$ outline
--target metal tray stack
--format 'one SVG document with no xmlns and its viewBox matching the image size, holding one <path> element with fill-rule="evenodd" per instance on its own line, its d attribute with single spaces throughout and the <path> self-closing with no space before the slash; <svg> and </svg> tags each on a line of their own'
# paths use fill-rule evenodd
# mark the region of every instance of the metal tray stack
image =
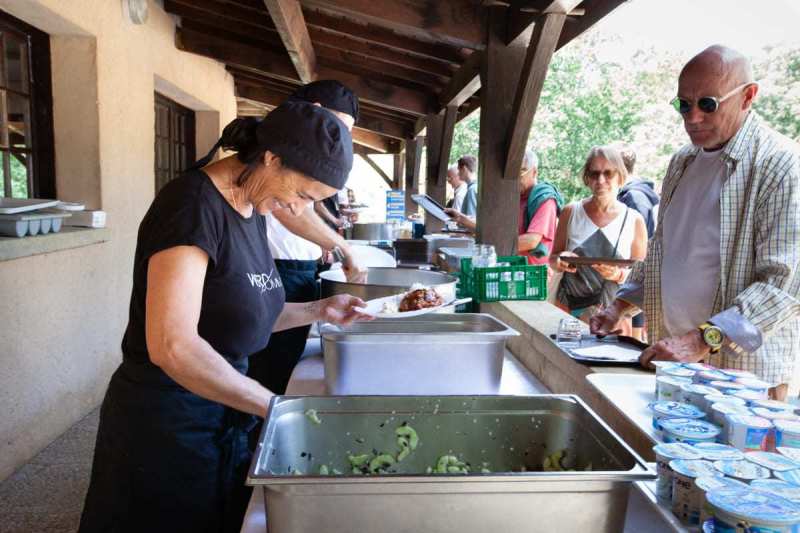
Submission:
<svg viewBox="0 0 800 533">
<path fill-rule="evenodd" d="M 344 328 L 327 324 L 320 331 L 325 364 L 325 379 L 328 392 L 334 394 L 497 394 L 500 384 L 506 339 L 520 334 L 489 314 L 446 313 L 435 313 L 400 320 L 386 319 L 355 323 Z"/>
<path fill-rule="evenodd" d="M 270 531 L 283 533 L 330 532 L 457 532 L 461 533 L 582 531 L 603 532 L 622 531 L 630 482 L 656 477 L 646 464 L 577 397 L 565 395 L 545 395 L 526 397 L 490 396 L 446 396 L 274 397 L 248 476 L 248 485 L 263 485 Z M 398 448 L 395 430 L 404 423 L 412 426 L 419 436 L 419 445 L 410 455 L 383 474 L 352 475 L 347 455 L 390 453 Z M 486 467 L 492 473 L 426 474 L 426 469 L 444 455 L 454 455 L 471 465 L 472 473 Z M 566 449 L 570 471 L 542 471 L 546 458 Z M 322 464 L 345 475 L 317 475 Z M 306 414 L 310 408 L 316 410 L 320 423 L 315 425 Z"/>
</svg>

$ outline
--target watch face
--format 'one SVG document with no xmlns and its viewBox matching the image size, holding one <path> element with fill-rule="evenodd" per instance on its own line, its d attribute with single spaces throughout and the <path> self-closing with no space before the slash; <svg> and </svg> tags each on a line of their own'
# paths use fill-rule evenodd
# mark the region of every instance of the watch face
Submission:
<svg viewBox="0 0 800 533">
<path fill-rule="evenodd" d="M 720 346 L 723 340 L 723 336 L 721 330 L 716 327 L 709 327 L 703 330 L 703 338 L 705 342 L 709 345 L 713 347 Z"/>
</svg>

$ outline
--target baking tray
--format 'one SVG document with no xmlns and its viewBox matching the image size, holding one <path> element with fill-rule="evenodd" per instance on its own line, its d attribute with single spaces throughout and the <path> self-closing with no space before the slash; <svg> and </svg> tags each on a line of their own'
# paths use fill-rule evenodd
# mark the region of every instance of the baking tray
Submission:
<svg viewBox="0 0 800 533">
<path fill-rule="evenodd" d="M 630 482 L 656 477 L 644 461 L 575 395 L 540 395 L 536 396 L 425 396 L 273 397 L 247 479 L 248 485 L 262 485 L 270 531 L 283 533 L 422 532 L 484 533 L 488 531 L 521 532 L 587 531 L 608 533 L 622 531 Z M 406 421 L 419 434 L 419 446 L 406 458 L 384 474 L 352 475 L 347 455 L 394 451 L 397 447 L 395 429 Z M 426 468 L 448 453 L 473 465 L 473 473 L 484 463 L 491 473 L 426 474 Z M 577 471 L 543 472 L 546 457 L 565 449 Z M 345 474 L 326 476 L 316 474 L 322 463 Z M 310 409 L 316 410 L 321 424 L 313 424 L 305 414 Z"/>
<path fill-rule="evenodd" d="M 366 322 L 357 322 L 345 327 L 327 324 L 322 327 L 320 333 L 324 357 L 326 389 L 330 394 L 495 394 L 499 391 L 506 339 L 520 334 L 491 315 L 463 313 L 433 313 L 399 320 L 382 319 Z"/>
<path fill-rule="evenodd" d="M 602 264 L 627 267 L 631 266 L 637 262 L 635 259 L 627 259 L 604 257 L 593 257 L 571 256 L 559 256 L 559 259 L 571 265 L 578 266 L 586 265 L 590 266 L 593 264 Z"/>
<path fill-rule="evenodd" d="M 4 214 L 9 215 L 55 206 L 59 203 L 59 200 L 42 199 L 22 198 L 0 197 L 0 214 Z"/>
<path fill-rule="evenodd" d="M 581 339 L 580 348 L 587 348 L 597 346 L 611 346 L 615 345 L 634 350 L 640 353 L 650 346 L 649 345 L 632 337 L 620 335 L 609 335 L 601 338 L 594 335 L 582 335 Z M 638 356 L 635 358 L 611 359 L 586 356 L 575 352 L 573 348 L 557 345 L 563 350 L 573 359 L 584 364 L 589 364 L 593 366 L 639 366 Z M 551 333 L 550 338 L 555 341 L 556 335 Z"/>
</svg>

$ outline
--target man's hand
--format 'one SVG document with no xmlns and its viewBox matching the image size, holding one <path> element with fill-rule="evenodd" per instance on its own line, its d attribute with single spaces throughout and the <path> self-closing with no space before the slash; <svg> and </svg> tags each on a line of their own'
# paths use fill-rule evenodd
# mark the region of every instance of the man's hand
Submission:
<svg viewBox="0 0 800 533">
<path fill-rule="evenodd" d="M 458 223 L 462 227 L 472 230 L 476 230 L 476 222 L 470 218 L 459 211 L 451 208 L 445 208 L 445 213 Z"/>
<path fill-rule="evenodd" d="M 620 301 L 615 301 L 608 306 L 601 309 L 592 316 L 589 321 L 591 333 L 601 336 L 612 335 L 621 333 L 621 323 L 624 317 L 622 305 Z"/>
<path fill-rule="evenodd" d="M 703 341 L 702 336 L 699 330 L 694 330 L 680 336 L 666 338 L 657 342 L 643 352 L 639 359 L 640 364 L 646 368 L 654 368 L 651 362 L 657 360 L 682 362 L 697 362 L 704 359 L 710 352 L 708 345 Z"/>
<path fill-rule="evenodd" d="M 599 264 L 594 264 L 590 266 L 602 277 L 606 280 L 614 282 L 618 282 L 621 278 L 622 274 L 622 270 L 618 267 L 613 265 Z"/>
</svg>

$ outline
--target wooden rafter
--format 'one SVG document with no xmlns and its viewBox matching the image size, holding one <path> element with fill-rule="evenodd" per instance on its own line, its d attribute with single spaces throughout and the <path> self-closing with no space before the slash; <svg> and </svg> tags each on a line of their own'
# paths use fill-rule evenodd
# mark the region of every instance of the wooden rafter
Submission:
<svg viewBox="0 0 800 533">
<path fill-rule="evenodd" d="M 418 4 L 402 0 L 302 0 L 303 5 L 328 14 L 340 14 L 352 19 L 371 24 L 424 40 L 447 43 L 452 45 L 476 49 L 481 49 L 485 39 L 485 33 L 481 17 L 482 7 L 471 0 L 430 1 Z"/>
<path fill-rule="evenodd" d="M 452 147 L 453 135 L 458 113 L 458 107 L 453 105 L 448 107 L 443 111 L 444 117 L 440 151 L 439 154 L 439 160 L 436 178 L 436 184 L 440 186 L 444 185 L 446 181 L 446 177 L 450 154 Z"/>
<path fill-rule="evenodd" d="M 542 16 L 535 26 L 519 78 L 512 113 L 512 120 L 503 177 L 508 180 L 518 180 L 525 149 L 533 118 L 538 105 L 550 61 L 555 50 L 566 16 L 562 13 L 549 13 Z"/>
<path fill-rule="evenodd" d="M 480 67 L 483 56 L 483 52 L 474 52 L 462 65 L 450 80 L 448 86 L 440 93 L 439 100 L 440 105 L 444 107 L 455 105 L 460 106 L 475 94 L 479 90 L 481 85 L 480 78 Z"/>
<path fill-rule="evenodd" d="M 299 77 L 304 84 L 316 80 L 316 55 L 304 20 L 302 11 L 298 0 L 263 0 L 267 8 L 284 45 L 295 67 Z"/>
<path fill-rule="evenodd" d="M 264 76 L 298 82 L 297 74 L 292 63 L 286 56 L 273 51 L 214 36 L 186 28 L 179 28 L 177 35 L 177 47 L 185 51 L 200 54 L 248 70 L 253 70 Z M 336 79 L 348 86 L 362 99 L 380 106 L 398 110 L 413 115 L 421 115 L 435 106 L 432 96 L 425 93 L 380 82 L 334 68 L 318 65 L 317 73 L 320 79 Z"/>
<path fill-rule="evenodd" d="M 391 188 L 393 187 L 393 182 L 380 166 L 376 163 L 370 158 L 368 153 L 366 153 L 362 150 L 357 150 L 356 152 L 364 161 L 368 163 L 373 170 L 385 181 L 387 185 Z"/>
<path fill-rule="evenodd" d="M 585 0 L 586 10 L 585 14 L 578 20 L 564 28 L 558 42 L 556 49 L 560 49 L 572 40 L 577 37 L 588 29 L 601 19 L 606 16 L 622 4 L 626 0 Z"/>
<path fill-rule="evenodd" d="M 541 15 L 550 13 L 567 14 L 574 12 L 576 8 L 583 0 L 516 0 L 511 3 L 511 7 L 508 11 L 507 18 L 507 25 L 508 23 L 506 42 L 513 45 L 518 39 L 522 40 L 527 39 L 535 22 Z M 615 0 L 619 3 L 625 0 Z"/>
</svg>

